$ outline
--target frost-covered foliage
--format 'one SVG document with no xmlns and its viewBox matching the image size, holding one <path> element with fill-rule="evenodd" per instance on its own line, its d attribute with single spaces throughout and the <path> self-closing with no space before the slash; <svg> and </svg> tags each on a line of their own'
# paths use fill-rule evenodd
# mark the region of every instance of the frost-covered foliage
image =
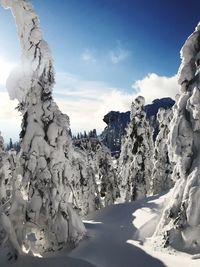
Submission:
<svg viewBox="0 0 200 267">
<path fill-rule="evenodd" d="M 84 138 L 79 140 L 74 141 L 75 145 L 81 149 L 85 154 L 87 158 L 89 166 L 92 170 L 93 175 L 95 175 L 95 181 L 94 181 L 96 189 L 96 208 L 102 207 L 102 205 L 107 206 L 114 203 L 116 199 L 119 195 L 119 190 L 118 186 L 116 173 L 111 156 L 110 150 L 106 147 L 96 138 Z"/>
<path fill-rule="evenodd" d="M 71 162 L 70 164 L 71 152 L 71 139 L 69 135 L 69 119 L 67 115 L 62 114 L 52 97 L 52 91 L 54 83 L 54 73 L 52 57 L 48 45 L 43 39 L 42 32 L 39 24 L 39 20 L 30 3 L 25 0 L 2 0 L 2 5 L 6 8 L 10 8 L 15 19 L 22 51 L 21 65 L 14 69 L 7 81 L 7 87 L 11 98 L 19 100 L 18 110 L 23 114 L 22 130 L 20 136 L 21 140 L 20 163 L 19 169 L 21 176 L 15 176 L 17 182 L 13 197 L 13 205 L 9 211 L 8 219 L 13 230 L 11 235 L 16 235 L 12 244 L 20 252 L 23 244 L 29 250 L 40 252 L 49 249 L 55 250 L 67 243 L 77 244 L 85 233 L 85 227 L 76 213 L 68 202 L 70 194 Z M 21 234 L 20 236 L 16 234 L 20 230 Z"/>
<path fill-rule="evenodd" d="M 0 131 L 0 151 L 1 153 L 4 152 L 5 148 L 4 142 L 4 138 L 2 136 Z"/>
<path fill-rule="evenodd" d="M 87 151 L 77 148 L 75 148 L 74 151 L 72 160 L 73 170 L 71 184 L 73 195 L 73 201 L 74 206 L 78 208 L 79 212 L 82 216 L 86 215 L 100 208 L 101 207 L 100 203 L 100 198 L 96 181 L 95 173 L 90 163 L 91 163 L 88 159 Z"/>
<path fill-rule="evenodd" d="M 173 174 L 173 178 L 176 182 L 174 189 L 172 193 L 170 202 L 166 208 L 156 231 L 155 236 L 159 241 L 162 236 L 166 246 L 169 245 L 179 249 L 188 251 L 192 253 L 200 252 L 200 140 L 200 80 L 199 76 L 200 56 L 200 25 L 198 25 L 193 33 L 186 41 L 181 51 L 182 63 L 179 72 L 179 83 L 181 86 L 182 92 L 177 102 L 172 123 L 170 135 L 170 157 L 175 163 L 175 170 Z"/>
<path fill-rule="evenodd" d="M 113 162 L 111 158 L 110 151 L 108 151 L 108 149 L 104 147 L 104 149 L 99 149 L 101 150 L 97 151 L 97 156 L 99 171 L 100 191 L 101 196 L 103 199 L 104 206 L 107 206 L 113 204 L 120 195 L 118 183 L 117 178 L 116 171 L 113 165 Z"/>
<path fill-rule="evenodd" d="M 158 112 L 157 116 L 157 120 L 159 123 L 159 132 L 156 138 L 154 152 L 154 165 L 152 173 L 151 186 L 151 193 L 154 194 L 161 193 L 159 192 L 165 191 L 173 187 L 174 183 L 171 176 L 172 176 L 173 170 L 173 163 L 171 163 L 169 159 L 168 148 L 168 138 L 170 130 L 170 123 L 172 119 L 173 115 L 173 113 L 172 109 L 168 109 L 166 110 L 162 108 Z"/>
<path fill-rule="evenodd" d="M 18 241 L 23 234 L 22 227 L 23 229 L 23 223 L 21 220 L 21 213 L 16 218 L 15 207 L 20 207 L 20 203 L 17 198 L 18 192 L 16 186 L 16 181 L 14 180 L 14 176 L 16 165 L 16 158 L 14 153 L 9 154 L 5 149 L 4 140 L 0 132 L 0 245 L 1 251 L 7 252 L 8 259 L 10 259 L 17 256 L 17 252 L 21 254 L 22 252 Z M 15 228 L 19 223 L 19 227 Z"/>
<path fill-rule="evenodd" d="M 11 197 L 12 185 L 12 169 L 11 167 L 9 154 L 5 151 L 4 139 L 3 138 L 1 135 L 1 131 L 0 134 L 0 205 L 2 205 L 6 203 L 10 198 Z"/>
<path fill-rule="evenodd" d="M 126 133 L 123 139 L 122 144 L 121 152 L 119 160 L 119 179 L 121 187 L 120 192 L 122 201 L 129 201 L 143 198 L 147 195 L 150 189 L 150 180 L 152 168 L 153 143 L 152 138 L 152 134 L 144 109 L 145 100 L 142 96 L 138 96 L 132 104 L 131 111 L 131 120 L 127 128 Z"/>
</svg>

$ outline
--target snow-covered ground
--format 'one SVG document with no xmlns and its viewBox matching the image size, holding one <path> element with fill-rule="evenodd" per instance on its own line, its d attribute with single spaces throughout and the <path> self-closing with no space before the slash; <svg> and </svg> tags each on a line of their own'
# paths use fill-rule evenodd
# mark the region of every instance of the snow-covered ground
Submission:
<svg viewBox="0 0 200 267">
<path fill-rule="evenodd" d="M 85 225 L 88 231 L 88 237 L 83 241 L 75 249 L 66 251 L 61 251 L 55 255 L 55 254 L 48 257 L 39 258 L 35 257 L 21 257 L 15 262 L 5 264 L 0 261 L 0 267 L 6 267 L 10 266 L 17 267 L 30 267 L 35 266 L 40 267 L 69 267 L 86 267 L 94 266 L 103 267 L 165 267 L 175 267 L 179 266 L 184 267 L 200 267 L 200 259 L 193 260 L 189 254 L 161 249 L 153 249 L 149 242 L 145 242 L 153 233 L 158 222 L 164 205 L 168 198 L 168 194 L 154 196 L 138 201 L 128 203 L 112 205 L 108 207 L 89 215 L 85 221 Z"/>
</svg>

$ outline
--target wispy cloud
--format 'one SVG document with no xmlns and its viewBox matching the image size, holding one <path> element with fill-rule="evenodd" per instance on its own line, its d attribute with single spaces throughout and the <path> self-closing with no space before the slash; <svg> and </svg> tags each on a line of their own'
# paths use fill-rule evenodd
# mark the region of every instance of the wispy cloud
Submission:
<svg viewBox="0 0 200 267">
<path fill-rule="evenodd" d="M 130 100 L 129 95 L 124 93 L 123 89 L 115 88 L 104 82 L 99 81 L 85 80 L 77 76 L 69 74 L 61 73 L 57 75 L 57 84 L 54 93 L 55 99 L 62 111 L 70 116 L 71 126 L 73 133 L 84 129 L 89 130 L 95 127 L 100 133 L 105 126 L 106 126 L 103 120 L 104 115 L 111 110 L 125 111 L 129 109 L 131 98 Z"/>
<path fill-rule="evenodd" d="M 122 48 L 121 46 L 117 46 L 115 49 L 111 50 L 109 54 L 110 56 L 111 61 L 113 64 L 117 64 L 123 61 L 128 58 L 129 54 L 130 56 L 130 51 Z"/>
<path fill-rule="evenodd" d="M 84 129 L 88 130 L 94 128 L 101 132 L 105 126 L 105 124 L 102 119 L 106 113 L 112 110 L 124 112 L 125 111 L 130 110 L 131 101 L 137 96 L 142 94 L 145 98 L 147 103 L 151 103 L 155 98 L 170 97 L 174 98 L 179 91 L 179 88 L 177 82 L 177 76 L 170 77 L 160 76 L 153 73 L 148 75 L 141 80 L 139 80 L 132 85 L 133 91 L 128 92 L 123 88 L 117 88 L 113 87 L 107 83 L 99 81 L 92 81 L 85 80 L 75 75 L 60 73 L 57 78 L 57 86 L 55 89 L 55 98 L 61 110 L 70 116 L 71 126 L 72 130 L 76 132 Z"/>
<path fill-rule="evenodd" d="M 57 82 L 54 91 L 54 98 L 62 112 L 68 114 L 70 117 L 71 127 L 73 132 L 77 132 L 85 130 L 89 130 L 95 128 L 100 133 L 106 125 L 103 121 L 103 118 L 106 113 L 112 110 L 124 112 L 125 111 L 130 110 L 131 101 L 137 96 L 142 94 L 145 98 L 147 103 L 151 103 L 155 98 L 159 98 L 169 96 L 174 98 L 177 93 L 178 93 L 179 89 L 177 82 L 177 76 L 167 77 L 158 75 L 154 73 L 149 74 L 143 79 L 136 81 L 132 86 L 132 91 L 128 92 L 122 88 L 116 88 L 105 82 L 99 81 L 85 80 L 78 76 L 67 73 L 57 73 L 56 78 Z M 11 131 L 19 132 L 21 118 L 14 108 L 17 104 L 14 102 L 9 100 L 7 92 L 0 92 L 0 104 L 1 108 L 0 119 L 0 130 L 9 137 L 12 136 Z"/>
<path fill-rule="evenodd" d="M 84 62 L 88 63 L 92 63 L 96 62 L 96 58 L 94 56 L 93 51 L 92 51 L 88 49 L 87 49 L 81 54 L 81 58 Z"/>
<path fill-rule="evenodd" d="M 6 83 L 6 81 L 11 71 L 16 65 L 16 63 L 6 61 L 4 58 L 0 57 L 0 85 L 5 85 Z"/>
</svg>

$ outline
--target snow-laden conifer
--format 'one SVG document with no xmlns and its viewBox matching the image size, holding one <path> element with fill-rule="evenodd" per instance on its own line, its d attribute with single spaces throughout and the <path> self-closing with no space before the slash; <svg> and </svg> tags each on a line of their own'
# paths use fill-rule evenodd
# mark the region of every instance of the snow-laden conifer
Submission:
<svg viewBox="0 0 200 267">
<path fill-rule="evenodd" d="M 172 176 L 173 170 L 173 163 L 169 161 L 168 145 L 169 147 L 168 140 L 170 128 L 170 123 L 172 119 L 173 113 L 172 109 L 168 109 L 166 110 L 162 108 L 158 112 L 157 116 L 157 120 L 159 124 L 159 132 L 156 138 L 154 152 L 154 166 L 152 171 L 151 190 L 152 194 L 156 194 L 169 189 L 173 187 L 174 183 L 171 176 Z"/>
<path fill-rule="evenodd" d="M 11 207 L 8 218 L 10 221 L 10 230 L 15 225 L 15 229 L 11 232 L 15 235 L 20 222 L 21 226 L 21 236 L 16 235 L 14 239 L 13 246 L 20 252 L 23 245 L 34 251 L 42 251 L 48 249 L 56 250 L 66 243 L 71 243 L 75 244 L 85 235 L 85 228 L 80 219 L 74 211 L 72 207 L 68 202 L 70 194 L 69 185 L 71 174 L 71 166 L 69 161 L 70 157 L 71 139 L 69 135 L 69 117 L 61 112 L 52 97 L 52 90 L 55 82 L 52 56 L 47 43 L 43 38 L 38 18 L 30 3 L 24 0 L 2 0 L 2 5 L 6 8 L 10 8 L 15 19 L 22 52 L 21 63 L 17 68 L 12 71 L 7 81 L 7 87 L 10 97 L 19 101 L 18 109 L 23 116 L 22 129 L 20 136 L 21 140 L 20 162 L 21 176 L 21 181 L 19 174 L 16 178 L 18 182 L 13 198 L 15 205 Z M 35 244 L 30 246 L 27 238 L 31 234 Z M 14 224 L 17 219 L 19 221 L 17 225 Z"/>
<path fill-rule="evenodd" d="M 116 172 L 113 163 L 110 150 L 101 143 L 97 138 L 93 138 L 89 137 L 74 141 L 76 146 L 80 148 L 85 154 L 87 158 L 88 165 L 91 169 L 91 174 L 93 173 L 94 177 L 93 182 L 95 185 L 96 190 L 95 191 L 95 200 L 97 209 L 114 203 L 116 199 L 119 195 L 119 190 L 117 180 Z"/>
<path fill-rule="evenodd" d="M 154 236 L 158 240 L 162 240 L 165 246 L 170 245 L 176 248 L 194 253 L 195 252 L 200 252 L 200 204 L 199 200 L 200 192 L 200 109 L 200 80 L 199 76 L 200 56 L 200 25 L 198 25 L 195 30 L 186 41 L 181 51 L 182 63 L 179 70 L 179 83 L 181 86 L 181 93 L 179 98 L 177 101 L 171 126 L 169 154 L 170 158 L 175 164 L 175 169 L 173 174 L 173 178 L 176 182 L 169 203 L 164 211 L 160 222 Z"/>
<path fill-rule="evenodd" d="M 78 210 L 81 215 L 84 216 L 100 208 L 101 206 L 100 194 L 99 194 L 94 168 L 93 170 L 93 165 L 91 165 L 91 161 L 88 160 L 88 154 L 86 150 L 81 149 L 77 147 L 75 147 L 72 160 L 73 169 L 72 176 L 71 184 L 72 190 L 72 197 L 74 206 L 77 207 Z M 80 140 L 76 142 L 81 142 Z"/>
<path fill-rule="evenodd" d="M 1 135 L 1 131 L 0 134 L 0 205 L 3 205 L 10 199 L 12 191 L 12 170 L 11 166 L 8 152 L 5 151 L 5 146 L 3 137 Z"/>
<path fill-rule="evenodd" d="M 152 168 L 153 143 L 152 138 L 152 132 L 144 110 L 145 98 L 139 95 L 133 102 L 131 108 L 131 120 L 126 130 L 126 134 L 123 138 L 121 152 L 119 160 L 119 179 L 121 186 L 120 192 L 122 201 L 129 201 L 143 198 L 147 195 L 150 189 L 150 180 Z"/>
</svg>

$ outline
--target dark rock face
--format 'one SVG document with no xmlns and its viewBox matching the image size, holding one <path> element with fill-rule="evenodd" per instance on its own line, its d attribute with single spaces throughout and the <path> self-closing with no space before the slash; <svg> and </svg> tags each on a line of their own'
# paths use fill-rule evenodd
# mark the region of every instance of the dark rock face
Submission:
<svg viewBox="0 0 200 267">
<path fill-rule="evenodd" d="M 102 133 L 100 137 L 104 145 L 106 145 L 111 151 L 112 155 L 119 153 L 121 146 L 121 138 L 124 133 L 125 129 L 130 121 L 130 111 L 124 112 L 112 111 L 110 112 L 104 116 L 103 120 L 107 125 Z"/>
<path fill-rule="evenodd" d="M 103 119 L 103 120 L 107 125 L 104 130 L 100 136 L 100 138 L 104 145 L 106 145 L 111 151 L 112 155 L 116 155 L 120 153 L 121 145 L 121 139 L 129 122 L 130 122 L 130 111 L 125 112 L 111 111 L 105 115 Z M 167 109 L 173 106 L 175 102 L 175 101 L 170 98 L 163 98 L 161 99 L 155 99 L 152 103 L 145 106 L 145 111 L 150 122 L 150 124 L 153 128 L 154 130 L 153 135 L 154 141 L 158 133 L 158 123 L 156 119 L 157 113 L 160 107 Z"/>
</svg>

